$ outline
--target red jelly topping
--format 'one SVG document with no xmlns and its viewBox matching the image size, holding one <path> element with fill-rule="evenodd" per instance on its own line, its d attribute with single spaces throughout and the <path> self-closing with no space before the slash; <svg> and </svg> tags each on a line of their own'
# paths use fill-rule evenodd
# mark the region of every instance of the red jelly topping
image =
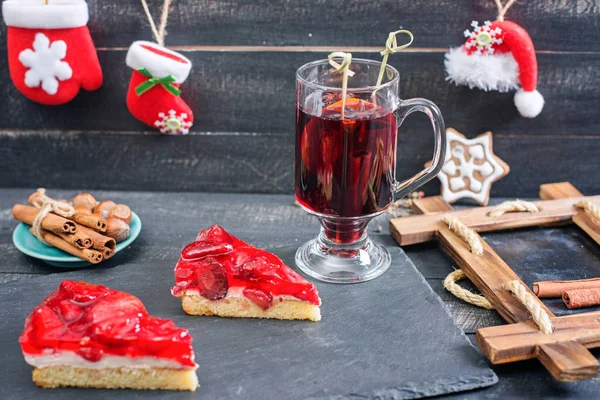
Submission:
<svg viewBox="0 0 600 400">
<path fill-rule="evenodd" d="M 274 296 L 291 296 L 320 306 L 320 301 L 316 287 L 286 265 L 277 256 L 264 250 L 258 249 L 234 237 L 217 224 L 200 232 L 195 242 L 188 245 L 182 250 L 181 257 L 175 268 L 175 285 L 172 289 L 173 295 L 178 296 L 187 289 L 197 290 L 202 296 L 210 300 L 219 300 L 225 298 L 229 289 L 234 287 L 241 288 L 244 296 L 265 310 L 272 306 Z"/>
<path fill-rule="evenodd" d="M 176 326 L 172 321 L 156 318 L 149 315 L 141 301 L 135 296 L 98 285 L 66 280 L 60 284 L 59 288 L 47 297 L 26 319 L 24 332 L 19 339 L 24 353 L 34 355 L 62 351 L 72 351 L 91 362 L 97 362 L 105 355 L 133 357 L 154 357 L 171 360 L 186 366 L 195 367 L 192 339 L 187 330 Z"/>
</svg>

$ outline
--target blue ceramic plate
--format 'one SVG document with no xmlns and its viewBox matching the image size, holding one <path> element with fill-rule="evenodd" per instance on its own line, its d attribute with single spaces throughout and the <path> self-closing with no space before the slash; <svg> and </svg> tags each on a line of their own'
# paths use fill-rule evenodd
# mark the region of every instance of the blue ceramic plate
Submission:
<svg viewBox="0 0 600 400">
<path fill-rule="evenodd" d="M 29 226 L 21 222 L 14 231 L 13 236 L 13 243 L 21 252 L 32 257 L 42 260 L 51 265 L 59 267 L 73 268 L 78 267 L 91 266 L 92 264 L 56 248 L 47 245 L 41 242 L 29 232 Z M 131 230 L 130 235 L 126 240 L 117 244 L 115 254 L 124 249 L 132 243 L 138 236 L 141 230 L 142 225 L 140 219 L 136 213 L 132 212 L 132 219 L 130 225 Z"/>
</svg>

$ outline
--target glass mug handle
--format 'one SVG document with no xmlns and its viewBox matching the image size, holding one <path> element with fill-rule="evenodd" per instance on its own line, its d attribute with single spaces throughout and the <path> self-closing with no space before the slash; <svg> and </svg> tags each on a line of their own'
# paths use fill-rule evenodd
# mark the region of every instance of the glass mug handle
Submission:
<svg viewBox="0 0 600 400">
<path fill-rule="evenodd" d="M 402 182 L 395 182 L 394 186 L 395 200 L 400 199 L 422 186 L 438 174 L 443 166 L 446 152 L 446 135 L 445 124 L 440 110 L 434 103 L 428 100 L 419 98 L 412 99 L 401 101 L 399 108 L 395 111 L 398 121 L 398 130 L 407 116 L 416 111 L 425 113 L 429 118 L 431 122 L 434 134 L 434 148 L 432 161 L 431 165 L 421 171 L 412 177 Z"/>
</svg>

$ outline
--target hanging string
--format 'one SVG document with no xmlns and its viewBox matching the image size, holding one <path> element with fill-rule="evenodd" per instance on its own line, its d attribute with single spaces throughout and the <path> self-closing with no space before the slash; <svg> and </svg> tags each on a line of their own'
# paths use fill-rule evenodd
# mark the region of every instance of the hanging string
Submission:
<svg viewBox="0 0 600 400">
<path fill-rule="evenodd" d="M 516 1 L 517 0 L 509 0 L 503 7 L 501 0 L 495 0 L 496 5 L 498 10 L 498 13 L 497 20 L 501 22 L 504 21 L 504 16 L 508 10 Z"/>
<path fill-rule="evenodd" d="M 169 11 L 170 4 L 172 0 L 164 0 L 159 27 L 157 28 L 148 6 L 146 0 L 141 0 L 142 5 L 149 22 L 151 29 L 156 41 L 160 46 L 164 46 L 166 33 L 166 29 Z"/>
</svg>

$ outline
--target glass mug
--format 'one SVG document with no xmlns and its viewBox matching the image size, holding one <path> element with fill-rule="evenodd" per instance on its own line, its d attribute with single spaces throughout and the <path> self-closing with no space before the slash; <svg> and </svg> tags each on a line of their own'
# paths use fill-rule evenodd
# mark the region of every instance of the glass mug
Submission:
<svg viewBox="0 0 600 400">
<path fill-rule="evenodd" d="M 445 127 L 441 112 L 435 104 L 425 99 L 400 100 L 398 93 L 399 72 L 391 66 L 386 66 L 383 83 L 375 87 L 381 64 L 377 61 L 354 59 L 349 68 L 355 75 L 349 79 L 344 110 L 342 119 L 342 74 L 335 71 L 326 60 L 315 61 L 304 65 L 297 70 L 296 136 L 295 165 L 295 197 L 301 207 L 318 218 L 322 226 L 319 236 L 303 245 L 296 251 L 295 262 L 302 271 L 319 280 L 338 283 L 352 283 L 370 280 L 384 273 L 390 267 L 391 255 L 385 247 L 369 239 L 366 228 L 371 219 L 380 214 L 395 200 L 403 197 L 420 187 L 439 173 L 445 158 Z M 416 111 L 423 112 L 431 119 L 435 138 L 432 164 L 411 178 L 401 182 L 396 182 L 397 129 L 408 115 Z"/>
</svg>

